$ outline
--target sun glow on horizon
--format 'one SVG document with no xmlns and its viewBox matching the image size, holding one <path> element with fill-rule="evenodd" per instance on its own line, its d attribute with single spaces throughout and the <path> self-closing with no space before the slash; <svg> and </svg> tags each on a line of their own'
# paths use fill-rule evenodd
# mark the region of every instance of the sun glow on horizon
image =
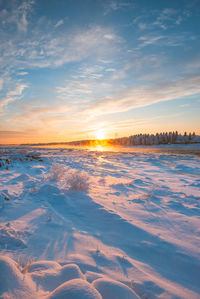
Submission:
<svg viewBox="0 0 200 299">
<path fill-rule="evenodd" d="M 105 139 L 105 131 L 104 133 L 103 129 L 98 129 L 95 133 L 96 139 L 101 140 Z"/>
<path fill-rule="evenodd" d="M 189 1 L 193 4 L 188 6 L 188 1 L 167 1 L 143 1 L 137 0 L 77 1 L 0 0 L 0 48 L 1 54 L 0 73 L 0 145 L 17 145 L 21 144 L 77 142 L 87 140 L 93 140 L 100 144 L 113 139 L 141 134 L 152 134 L 177 131 L 182 134 L 186 132 L 200 134 L 199 117 L 200 104 L 199 35 L 199 14 L 200 6 L 198 0 Z M 180 45 L 185 49 L 184 54 L 179 55 Z M 188 38 L 191 44 L 188 48 Z"/>
</svg>

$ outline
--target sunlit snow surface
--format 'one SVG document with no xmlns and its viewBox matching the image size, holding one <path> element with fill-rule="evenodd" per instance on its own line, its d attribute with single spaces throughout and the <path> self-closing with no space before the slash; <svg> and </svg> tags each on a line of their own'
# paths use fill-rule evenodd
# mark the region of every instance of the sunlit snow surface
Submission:
<svg viewBox="0 0 200 299">
<path fill-rule="evenodd" d="M 71 263 L 78 265 L 86 280 L 92 285 L 98 285 L 94 281 L 98 278 L 112 279 L 125 284 L 141 298 L 200 298 L 200 157 L 193 155 L 182 155 L 173 153 L 140 151 L 91 151 L 84 149 L 13 148 L 0 148 L 1 158 L 4 163 L 0 169 L 0 255 L 11 257 L 15 261 L 19 259 L 26 261 L 31 259 L 35 261 L 46 260 L 57 261 L 59 267 Z M 39 287 L 34 292 L 44 292 L 42 296 L 48 296 L 63 281 L 56 284 L 40 282 L 39 276 L 29 270 L 28 274 Z M 6 159 L 10 160 L 7 166 Z"/>
</svg>

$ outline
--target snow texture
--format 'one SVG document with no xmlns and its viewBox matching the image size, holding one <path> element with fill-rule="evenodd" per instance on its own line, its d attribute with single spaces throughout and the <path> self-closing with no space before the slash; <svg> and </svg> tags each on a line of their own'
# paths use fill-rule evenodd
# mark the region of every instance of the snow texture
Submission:
<svg viewBox="0 0 200 299">
<path fill-rule="evenodd" d="M 106 279 L 102 278 L 95 280 L 92 284 L 99 292 L 102 296 L 104 299 L 108 299 L 112 298 L 119 299 L 123 298 L 124 299 L 137 299 L 138 297 L 135 293 L 135 292 L 130 289 L 130 288 L 119 282 Z"/>
<path fill-rule="evenodd" d="M 0 149 L 1 166 L 0 171 L 0 299 L 61 298 L 138 298 L 200 298 L 200 256 L 199 252 L 200 244 L 200 174 L 199 145 L 193 145 L 179 145 L 167 146 L 168 150 L 163 150 L 163 146 L 154 147 L 120 148 L 92 150 L 73 148 L 33 148 L 9 147 Z"/>
<path fill-rule="evenodd" d="M 0 298 L 35 298 L 32 293 L 35 293 L 35 286 L 31 279 L 25 275 L 23 275 L 17 267 L 17 265 L 13 260 L 8 257 L 0 256 Z"/>
<path fill-rule="evenodd" d="M 100 299 L 102 298 L 98 291 L 87 282 L 83 280 L 79 279 L 74 279 L 64 283 L 57 288 L 52 293 L 48 298 L 49 299 L 62 299 L 66 298 L 75 299 Z"/>
</svg>

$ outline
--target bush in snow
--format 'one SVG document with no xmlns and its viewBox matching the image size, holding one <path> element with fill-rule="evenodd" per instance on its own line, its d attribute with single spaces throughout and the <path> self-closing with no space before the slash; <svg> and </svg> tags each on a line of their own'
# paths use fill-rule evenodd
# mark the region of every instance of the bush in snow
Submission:
<svg viewBox="0 0 200 299">
<path fill-rule="evenodd" d="M 25 261 L 26 260 L 20 259 L 18 256 L 17 263 L 17 267 L 21 272 L 21 273 L 25 274 L 23 273 L 28 273 L 29 271 L 29 269 L 34 260 L 35 259 L 29 258 L 29 259 Z"/>
<path fill-rule="evenodd" d="M 68 189 L 70 190 L 74 190 L 87 191 L 89 187 L 89 179 L 88 175 L 84 172 L 80 172 L 74 169 L 75 170 L 71 170 L 68 172 L 66 180 Z"/>
<path fill-rule="evenodd" d="M 69 190 L 74 190 L 87 191 L 89 187 L 89 176 L 85 172 L 74 169 L 67 168 L 65 165 L 61 164 L 53 164 L 51 168 L 50 169 L 50 173 L 48 177 L 49 180 L 56 180 L 62 183 L 62 188 Z"/>
<path fill-rule="evenodd" d="M 67 169 L 68 168 L 64 165 L 62 164 L 58 164 L 56 163 L 52 165 L 50 169 L 50 173 L 48 177 L 49 180 L 56 180 L 60 181 L 63 180 L 66 175 Z"/>
<path fill-rule="evenodd" d="M 5 201 L 9 201 L 10 199 L 6 193 L 2 192 L 0 194 L 0 208 L 4 208 L 5 204 Z"/>
<path fill-rule="evenodd" d="M 8 170 L 8 168 L 11 163 L 12 162 L 8 159 L 0 159 L 0 168 L 2 168 Z"/>
</svg>

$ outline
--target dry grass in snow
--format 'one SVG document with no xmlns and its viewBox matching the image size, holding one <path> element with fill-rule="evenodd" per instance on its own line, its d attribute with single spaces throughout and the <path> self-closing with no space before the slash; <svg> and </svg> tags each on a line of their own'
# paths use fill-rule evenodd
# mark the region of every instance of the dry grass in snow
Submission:
<svg viewBox="0 0 200 299">
<path fill-rule="evenodd" d="M 61 164 L 53 164 L 50 169 L 50 173 L 48 177 L 49 180 L 54 181 L 58 181 L 62 183 L 63 190 L 64 189 L 78 191 L 87 191 L 89 188 L 89 177 L 87 173 L 86 172 L 68 168 L 65 165 Z"/>
</svg>

